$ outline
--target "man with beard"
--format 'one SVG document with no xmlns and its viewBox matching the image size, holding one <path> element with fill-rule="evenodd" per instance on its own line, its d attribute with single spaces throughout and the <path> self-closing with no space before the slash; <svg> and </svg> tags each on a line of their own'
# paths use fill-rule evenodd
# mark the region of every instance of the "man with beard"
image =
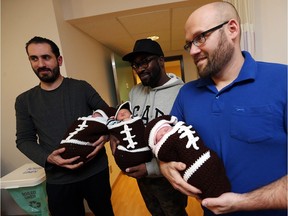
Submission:
<svg viewBox="0 0 288 216">
<path fill-rule="evenodd" d="M 224 214 L 228 216 L 263 216 L 283 216 L 287 214 L 287 71 L 287 65 L 255 61 L 247 51 L 241 51 L 240 44 L 241 29 L 239 15 L 232 4 L 225 2 L 215 2 L 201 7 L 193 12 L 189 17 L 185 25 L 186 44 L 184 48 L 190 53 L 198 69 L 199 79 L 186 84 L 181 88 L 173 106 L 171 114 L 176 116 L 179 120 L 193 126 L 206 145 L 217 153 L 223 160 L 227 175 L 231 183 L 232 192 L 223 194 L 217 198 L 206 198 L 200 202 L 204 207 L 204 215 Z M 188 195 L 199 197 L 199 190 L 185 182 L 178 172 L 185 169 L 185 164 L 174 162 L 166 163 L 160 162 L 160 168 L 163 174 L 175 188 Z"/>
<path fill-rule="evenodd" d="M 132 68 L 141 80 L 141 82 L 132 88 L 129 94 L 133 116 L 137 116 L 141 117 L 145 125 L 155 118 L 170 112 L 174 101 L 179 90 L 184 82 L 173 74 L 167 74 L 164 65 L 164 55 L 160 46 L 157 42 L 150 39 L 141 39 L 136 41 L 133 51 L 123 57 L 123 61 L 129 61 Z M 159 170 L 159 166 L 157 161 L 154 157 L 151 162 L 140 164 L 133 167 L 127 168 L 125 174 L 136 179 L 141 193 L 147 207 L 151 214 L 156 216 L 182 216 L 187 215 L 185 208 L 187 204 L 187 196 L 174 189 L 171 185 L 162 175 Z M 112 151 L 114 153 L 116 146 L 116 142 L 110 138 Z"/>
<path fill-rule="evenodd" d="M 70 78 L 64 78 L 60 72 L 60 68 L 62 61 L 58 46 L 52 41 L 48 39 L 40 37 L 35 37 L 26 43 L 26 51 L 32 68 L 34 72 L 40 80 L 40 84 L 18 96 L 15 103 L 16 115 L 16 140 L 17 148 L 30 159 L 41 166 L 45 168 L 46 178 L 46 189 L 48 197 L 48 205 L 51 215 L 56 216 L 61 216 L 65 215 L 74 216 L 85 216 L 85 211 L 83 202 L 85 198 L 89 207 L 94 214 L 105 216 L 110 215 L 114 215 L 110 201 L 111 193 L 111 189 L 109 181 L 108 159 L 105 151 L 104 144 L 108 137 L 102 136 L 94 143 L 95 149 L 92 153 L 87 156 L 90 161 L 83 165 L 83 162 L 73 163 L 80 157 L 78 156 L 68 159 L 64 159 L 59 155 L 64 152 L 66 148 L 56 149 L 69 125 L 80 116 L 85 116 L 89 114 L 94 110 L 109 108 L 106 103 L 91 85 L 84 81 L 77 80 Z"/>
</svg>

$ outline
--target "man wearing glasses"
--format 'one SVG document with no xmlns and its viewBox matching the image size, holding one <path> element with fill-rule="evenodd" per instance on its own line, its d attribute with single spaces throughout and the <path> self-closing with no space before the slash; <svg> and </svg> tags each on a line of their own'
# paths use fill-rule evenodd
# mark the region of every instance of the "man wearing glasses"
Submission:
<svg viewBox="0 0 288 216">
<path fill-rule="evenodd" d="M 129 98 L 131 102 L 133 116 L 137 116 L 141 117 L 145 125 L 150 121 L 159 116 L 170 113 L 174 101 L 179 90 L 184 82 L 173 74 L 167 74 L 164 65 L 164 54 L 159 44 L 156 42 L 149 39 L 141 39 L 135 42 L 133 51 L 123 57 L 123 61 L 129 61 L 132 68 L 141 80 L 142 82 L 132 88 L 129 94 Z M 147 207 L 151 214 L 156 216 L 186 216 L 187 214 L 185 210 L 187 203 L 187 196 L 174 189 L 167 179 L 160 174 L 158 163 L 154 157 L 152 161 L 144 164 L 139 164 L 138 166 L 127 168 L 125 174 L 136 179 L 141 193 Z M 116 148 L 116 143 L 112 139 L 110 140 L 112 151 Z"/>
<path fill-rule="evenodd" d="M 219 214 L 227 216 L 282 216 L 287 215 L 287 65 L 255 61 L 247 51 L 241 51 L 240 44 L 241 29 L 239 16 L 235 8 L 228 2 L 215 2 L 201 7 L 192 13 L 185 24 L 186 45 L 184 47 L 190 54 L 193 59 L 198 71 L 199 79 L 185 84 L 179 92 L 172 109 L 171 114 L 195 128 L 206 145 L 217 152 L 222 159 L 232 187 L 232 192 L 223 194 L 217 198 L 207 198 L 201 201 L 205 216 Z M 186 195 L 199 197 L 199 190 L 185 182 L 178 171 L 185 169 L 185 164 L 175 162 L 165 163 L 161 162 L 160 167 L 163 175 L 170 181 L 172 185 Z"/>
</svg>

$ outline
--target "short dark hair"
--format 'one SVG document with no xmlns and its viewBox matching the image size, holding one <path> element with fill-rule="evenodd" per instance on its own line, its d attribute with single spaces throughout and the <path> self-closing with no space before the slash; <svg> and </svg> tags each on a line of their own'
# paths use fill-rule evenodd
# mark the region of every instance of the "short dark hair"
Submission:
<svg viewBox="0 0 288 216">
<path fill-rule="evenodd" d="M 27 42 L 25 47 L 27 55 L 28 53 L 28 47 L 29 45 L 35 43 L 33 44 L 45 43 L 49 44 L 51 48 L 52 51 L 56 57 L 57 59 L 60 55 L 60 52 L 58 47 L 52 40 L 45 38 L 37 36 L 34 37 Z"/>
</svg>

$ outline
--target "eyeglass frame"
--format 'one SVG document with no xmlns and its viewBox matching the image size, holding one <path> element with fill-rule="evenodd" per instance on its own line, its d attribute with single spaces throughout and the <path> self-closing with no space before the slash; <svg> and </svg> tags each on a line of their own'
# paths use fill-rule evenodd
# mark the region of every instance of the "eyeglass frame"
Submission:
<svg viewBox="0 0 288 216">
<path fill-rule="evenodd" d="M 209 33 L 211 33 L 221 28 L 226 24 L 230 22 L 228 21 L 226 21 L 221 24 L 214 27 L 201 33 L 195 37 L 192 41 L 186 42 L 185 46 L 184 44 L 184 48 L 186 51 L 190 51 L 192 44 L 192 43 L 197 47 L 198 47 L 205 43 L 206 41 L 206 35 Z M 203 40 L 203 42 L 200 41 Z"/>
<path fill-rule="evenodd" d="M 149 56 L 145 58 L 138 63 L 133 62 L 133 64 L 131 61 L 131 66 L 134 71 L 137 71 L 140 67 L 144 69 L 148 68 L 149 65 L 151 61 L 152 61 L 157 58 L 159 58 L 159 56 Z"/>
</svg>

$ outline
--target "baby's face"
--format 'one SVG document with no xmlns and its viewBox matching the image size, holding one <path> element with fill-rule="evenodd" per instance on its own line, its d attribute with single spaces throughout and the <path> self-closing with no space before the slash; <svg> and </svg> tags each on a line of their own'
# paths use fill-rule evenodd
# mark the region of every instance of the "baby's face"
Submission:
<svg viewBox="0 0 288 216">
<path fill-rule="evenodd" d="M 131 115 L 130 111 L 127 109 L 123 109 L 119 110 L 119 111 L 117 115 L 117 120 L 121 121 L 127 119 L 129 119 Z"/>
<path fill-rule="evenodd" d="M 171 125 L 168 125 L 161 127 L 158 131 L 156 135 L 156 141 L 155 145 L 156 144 L 161 140 L 164 135 L 172 129 L 172 126 Z"/>
</svg>

